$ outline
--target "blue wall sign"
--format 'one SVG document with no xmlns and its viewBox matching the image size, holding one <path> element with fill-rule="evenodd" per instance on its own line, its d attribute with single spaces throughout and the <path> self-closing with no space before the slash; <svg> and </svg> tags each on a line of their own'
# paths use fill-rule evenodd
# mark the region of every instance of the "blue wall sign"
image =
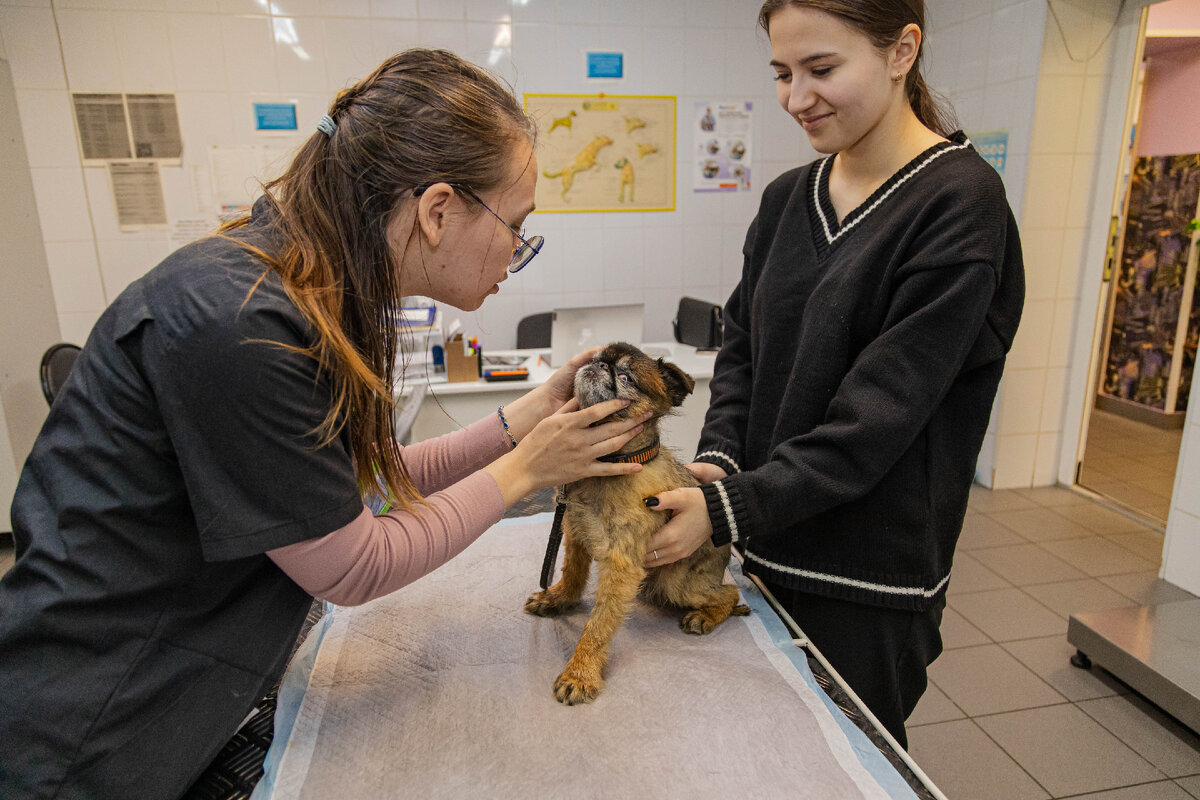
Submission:
<svg viewBox="0 0 1200 800">
<path fill-rule="evenodd" d="M 623 78 L 623 52 L 588 52 L 586 56 L 587 60 L 587 78 Z"/>
<path fill-rule="evenodd" d="M 1008 130 L 998 130 L 967 135 L 977 152 L 1003 177 L 1005 172 L 1005 164 L 1007 160 Z"/>
<path fill-rule="evenodd" d="M 295 104 L 289 103 L 254 103 L 255 129 L 261 131 L 280 131 L 297 130 L 297 117 Z"/>
</svg>

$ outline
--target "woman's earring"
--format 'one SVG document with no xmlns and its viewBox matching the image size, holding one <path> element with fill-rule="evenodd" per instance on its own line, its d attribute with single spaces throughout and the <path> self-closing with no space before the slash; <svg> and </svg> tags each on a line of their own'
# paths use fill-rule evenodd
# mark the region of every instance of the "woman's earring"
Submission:
<svg viewBox="0 0 1200 800">
<path fill-rule="evenodd" d="M 892 81 L 898 83 L 902 81 L 905 77 L 903 73 L 898 73 L 892 76 Z"/>
</svg>

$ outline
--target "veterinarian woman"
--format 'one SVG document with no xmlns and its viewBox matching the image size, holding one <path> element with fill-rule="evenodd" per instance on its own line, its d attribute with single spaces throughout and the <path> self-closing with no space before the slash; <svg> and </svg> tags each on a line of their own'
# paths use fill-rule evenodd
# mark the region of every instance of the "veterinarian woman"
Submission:
<svg viewBox="0 0 1200 800">
<path fill-rule="evenodd" d="M 534 127 L 512 95 L 488 75 L 445 51 L 409 51 L 395 56 L 337 99 L 283 176 L 270 184 L 247 218 L 175 253 L 120 295 L 96 325 L 24 468 L 11 512 L 18 555 L 0 590 L 0 797 L 171 798 L 183 793 L 280 674 L 314 595 L 344 604 L 363 603 L 427 574 L 460 552 L 528 491 L 590 476 L 636 471 L 636 466 L 597 462 L 631 438 L 641 419 L 588 426 L 619 408 L 617 400 L 582 411 L 569 399 L 577 358 L 524 398 L 457 433 L 402 450 L 392 436 L 396 315 L 402 295 L 424 295 L 465 310 L 474 309 L 535 254 L 520 230 L 535 197 Z M 364 506 L 363 491 L 380 479 L 389 487 L 397 510 L 376 517 Z"/>
<path fill-rule="evenodd" d="M 931 97 L 919 71 L 924 16 L 922 0 L 767 0 L 758 20 L 769 36 L 779 102 L 825 156 L 770 183 L 744 243 L 744 271 L 725 308 L 725 336 L 711 384 L 711 401 L 692 470 L 705 485 L 661 494 L 657 508 L 674 510 L 673 520 L 649 541 L 647 565 L 667 564 L 694 550 L 705 537 L 742 548 L 747 571 L 760 576 L 818 648 L 901 745 L 906 745 L 904 722 L 926 687 L 926 668 L 941 651 L 939 627 L 955 547 L 998 382 L 1019 320 L 1023 299 L 1023 268 L 1018 235 L 1000 178 L 953 127 Z"/>
</svg>

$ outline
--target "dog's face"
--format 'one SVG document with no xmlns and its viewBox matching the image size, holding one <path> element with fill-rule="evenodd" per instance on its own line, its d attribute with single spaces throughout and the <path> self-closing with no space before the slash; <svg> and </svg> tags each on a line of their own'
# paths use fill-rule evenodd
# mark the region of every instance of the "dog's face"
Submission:
<svg viewBox="0 0 1200 800">
<path fill-rule="evenodd" d="M 695 386 L 692 377 L 673 364 L 652 358 L 630 344 L 620 342 L 608 345 L 576 373 L 574 384 L 575 395 L 584 408 L 609 399 L 622 398 L 630 400 L 630 405 L 612 417 L 636 416 L 651 410 L 656 418 L 668 413 L 673 407 L 679 406 Z"/>
</svg>

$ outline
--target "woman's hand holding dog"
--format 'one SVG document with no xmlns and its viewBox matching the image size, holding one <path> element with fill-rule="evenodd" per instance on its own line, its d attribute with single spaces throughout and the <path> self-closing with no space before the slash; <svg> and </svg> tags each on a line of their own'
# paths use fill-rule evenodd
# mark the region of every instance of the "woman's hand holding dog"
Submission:
<svg viewBox="0 0 1200 800">
<path fill-rule="evenodd" d="M 519 446 L 484 468 L 497 482 L 508 507 L 534 490 L 576 481 L 589 477 L 622 475 L 641 471 L 641 464 L 600 462 L 595 459 L 619 449 L 642 430 L 642 424 L 651 414 L 616 420 L 593 426 L 597 422 L 627 406 L 629 401 L 618 399 L 601 402 L 581 411 L 577 400 L 572 399 L 555 412 L 538 423 L 524 437 L 518 436 Z"/>
<path fill-rule="evenodd" d="M 644 567 L 659 567 L 690 556 L 713 532 L 704 497 L 700 489 L 688 487 L 667 491 L 646 499 L 646 505 L 657 511 L 673 511 L 671 519 L 648 540 L 644 563 Z M 686 467 L 701 483 L 709 483 L 726 477 L 728 473 L 718 466 L 704 462 L 692 462 Z"/>
</svg>

